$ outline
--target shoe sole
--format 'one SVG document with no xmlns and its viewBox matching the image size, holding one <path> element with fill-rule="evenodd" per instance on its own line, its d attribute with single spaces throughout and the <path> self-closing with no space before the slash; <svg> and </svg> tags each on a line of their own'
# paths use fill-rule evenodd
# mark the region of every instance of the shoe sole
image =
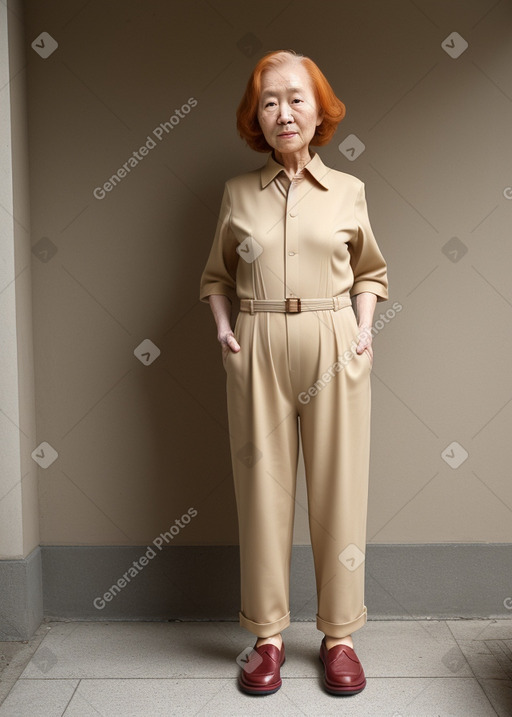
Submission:
<svg viewBox="0 0 512 717">
<path fill-rule="evenodd" d="M 347 690 L 331 688 L 324 680 L 324 686 L 325 690 L 331 694 L 338 696 L 346 695 L 347 696 L 356 694 L 362 691 L 366 687 L 366 682 L 361 688 L 357 689 L 352 689 Z"/>
<path fill-rule="evenodd" d="M 239 684 L 242 690 L 247 694 L 261 696 L 272 694 L 278 691 L 282 685 L 282 681 L 278 686 L 271 689 L 265 688 L 260 690 L 260 689 L 253 687 L 249 687 L 239 680 Z"/>
</svg>

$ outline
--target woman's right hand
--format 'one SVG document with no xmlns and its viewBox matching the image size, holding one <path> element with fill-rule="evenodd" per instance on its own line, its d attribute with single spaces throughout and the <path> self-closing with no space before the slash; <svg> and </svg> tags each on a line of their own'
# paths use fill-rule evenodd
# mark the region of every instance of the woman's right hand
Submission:
<svg viewBox="0 0 512 717">
<path fill-rule="evenodd" d="M 225 359 L 230 352 L 238 352 L 241 348 L 236 339 L 232 331 L 231 330 L 222 333 L 218 335 L 218 339 L 221 344 L 222 350 L 223 359 Z"/>
<path fill-rule="evenodd" d="M 236 352 L 240 351 L 240 347 L 235 338 L 231 325 L 231 303 L 229 297 L 222 295 L 210 295 L 208 298 L 217 326 L 217 336 L 222 348 L 222 357 L 224 361 L 230 352 Z"/>
</svg>

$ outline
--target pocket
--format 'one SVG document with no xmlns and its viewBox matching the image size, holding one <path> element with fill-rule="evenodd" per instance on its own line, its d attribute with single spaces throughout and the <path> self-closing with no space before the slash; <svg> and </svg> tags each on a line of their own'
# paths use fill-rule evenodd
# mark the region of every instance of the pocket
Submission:
<svg viewBox="0 0 512 717">
<path fill-rule="evenodd" d="M 221 348 L 222 360 L 222 362 L 225 369 L 229 363 L 230 359 L 230 356 L 234 353 L 231 349 L 231 348 L 227 347 L 227 351 L 225 355 L 224 350 L 225 349 Z M 238 343 L 238 339 L 235 335 L 235 338 Z"/>
<path fill-rule="evenodd" d="M 242 312 L 239 312 L 237 316 L 233 330 L 233 334 L 236 341 L 241 346 L 239 325 L 242 316 Z M 222 357 L 222 362 L 225 369 L 230 361 L 230 356 L 234 353 L 228 346 L 227 349 L 228 353 L 224 356 L 224 352 L 221 347 Z"/>
<path fill-rule="evenodd" d="M 350 311 L 351 318 L 355 331 L 354 338 L 353 340 L 357 343 L 359 339 L 358 339 L 360 331 L 358 326 L 357 319 L 355 312 L 352 307 L 347 307 L 346 311 Z M 373 368 L 373 363 L 367 350 L 365 349 L 362 354 L 356 354 L 360 356 L 364 355 L 366 356 L 366 360 L 369 366 L 370 370 Z"/>
<path fill-rule="evenodd" d="M 221 349 L 222 361 L 224 368 L 226 368 L 229 355 L 231 352 L 232 354 L 231 349 L 228 348 L 228 352 L 226 354 L 222 348 Z"/>
<path fill-rule="evenodd" d="M 365 354 L 371 371 L 373 367 L 373 363 L 367 350 L 365 349 L 363 352 L 364 356 Z"/>
</svg>

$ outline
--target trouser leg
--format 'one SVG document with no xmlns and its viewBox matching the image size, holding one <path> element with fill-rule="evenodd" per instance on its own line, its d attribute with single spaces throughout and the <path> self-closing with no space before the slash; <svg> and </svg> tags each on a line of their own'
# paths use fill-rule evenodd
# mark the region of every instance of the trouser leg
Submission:
<svg viewBox="0 0 512 717">
<path fill-rule="evenodd" d="M 242 350 L 226 357 L 228 415 L 232 463 L 239 529 L 241 586 L 240 624 L 259 637 L 267 637 L 280 632 L 290 624 L 289 586 L 298 449 L 298 420 L 286 369 L 286 351 L 283 345 L 282 316 L 262 312 L 254 315 L 238 314 L 234 332 Z"/>
<path fill-rule="evenodd" d="M 309 523 L 314 560 L 318 603 L 317 628 L 332 637 L 344 637 L 363 626 L 367 619 L 364 591 L 370 427 L 371 390 L 370 385 L 370 360 L 366 353 L 349 357 L 351 343 L 354 348 L 358 325 L 351 307 L 334 312 L 322 312 L 317 323 L 318 341 L 316 348 L 310 334 L 309 376 L 318 378 L 317 389 L 306 393 L 308 386 L 303 386 L 302 400 L 306 394 L 311 399 L 302 405 L 300 413 L 301 435 L 307 483 Z M 305 345 L 301 356 L 308 356 Z"/>
</svg>

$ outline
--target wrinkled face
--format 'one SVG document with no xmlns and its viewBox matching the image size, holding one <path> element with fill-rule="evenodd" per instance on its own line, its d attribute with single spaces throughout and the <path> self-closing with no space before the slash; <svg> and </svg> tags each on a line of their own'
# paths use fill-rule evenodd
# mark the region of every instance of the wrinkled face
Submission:
<svg viewBox="0 0 512 717">
<path fill-rule="evenodd" d="M 312 82 L 304 66 L 299 62 L 292 61 L 281 64 L 277 68 L 266 70 L 261 76 L 261 91 L 258 108 L 258 120 L 262 131 L 269 145 L 281 153 L 299 152 L 307 148 L 315 133 L 316 127 L 321 124 L 323 117 L 317 104 Z"/>
</svg>

